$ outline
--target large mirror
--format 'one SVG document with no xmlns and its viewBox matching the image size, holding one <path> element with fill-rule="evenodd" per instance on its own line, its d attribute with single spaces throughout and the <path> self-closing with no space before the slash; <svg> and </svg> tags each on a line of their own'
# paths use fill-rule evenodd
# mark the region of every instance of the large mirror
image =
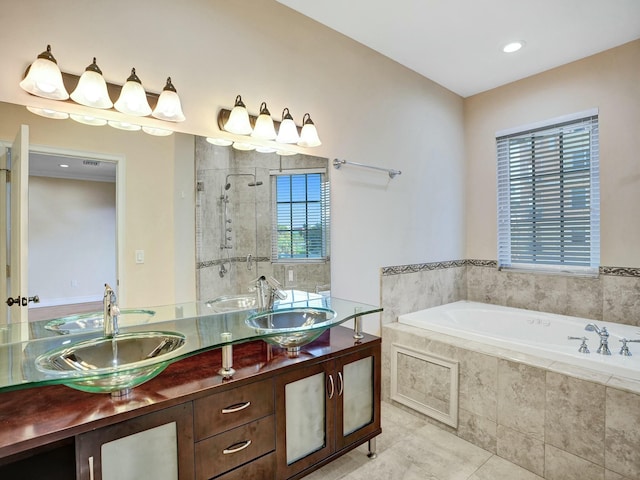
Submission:
<svg viewBox="0 0 640 480">
<path fill-rule="evenodd" d="M 32 272 L 27 293 L 12 291 L 10 281 L 2 287 L 3 305 L 9 296 L 40 296 L 40 304 L 29 303 L 28 320 L 39 320 L 96 309 L 101 301 L 104 281 L 114 283 L 124 307 L 139 307 L 203 300 L 247 292 L 252 280 L 260 275 L 272 275 L 285 287 L 314 293 L 328 290 L 330 281 L 327 159 L 303 155 L 281 156 L 274 153 L 246 152 L 210 144 L 204 138 L 183 134 L 157 138 L 140 132 L 126 132 L 107 127 L 93 127 L 66 120 L 51 120 L 32 114 L 22 106 L 0 103 L 0 139 L 5 147 L 11 144 L 21 124 L 28 125 L 33 174 L 29 178 L 29 211 L 28 272 Z M 59 173 L 60 164 L 78 165 L 83 174 L 77 179 Z M 2 239 L 10 238 L 6 222 L 2 222 Z M 301 199 L 301 183 L 308 198 Z M 306 218 L 299 217 L 304 209 Z"/>
</svg>

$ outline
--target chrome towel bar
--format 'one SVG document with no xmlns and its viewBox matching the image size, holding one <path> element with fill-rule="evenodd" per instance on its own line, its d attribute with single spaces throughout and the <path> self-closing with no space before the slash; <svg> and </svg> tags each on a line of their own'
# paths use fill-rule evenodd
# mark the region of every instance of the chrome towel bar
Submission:
<svg viewBox="0 0 640 480">
<path fill-rule="evenodd" d="M 402 173 L 400 170 L 390 169 L 383 168 L 345 160 L 336 159 L 333 160 L 333 166 L 337 169 L 344 165 L 350 165 L 377 170 L 387 172 L 390 178 L 393 179 L 396 175 L 400 175 Z"/>
</svg>

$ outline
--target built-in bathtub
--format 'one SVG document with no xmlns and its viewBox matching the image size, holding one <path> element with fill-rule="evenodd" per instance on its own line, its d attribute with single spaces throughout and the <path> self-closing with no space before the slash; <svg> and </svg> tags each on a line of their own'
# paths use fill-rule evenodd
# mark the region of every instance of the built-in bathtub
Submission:
<svg viewBox="0 0 640 480">
<path fill-rule="evenodd" d="M 404 324 L 511 350 L 521 353 L 587 368 L 605 374 L 640 380 L 640 343 L 628 343 L 631 356 L 621 355 L 622 339 L 640 340 L 640 327 L 567 316 L 467 301 L 460 301 L 399 316 L 397 322 Z M 598 334 L 584 329 L 590 323 L 595 323 L 599 328 L 606 327 L 610 335 L 608 339 L 611 355 L 603 355 L 596 353 L 600 343 Z M 590 353 L 579 353 L 581 341 L 568 339 L 568 337 L 587 337 L 587 343 Z"/>
<path fill-rule="evenodd" d="M 640 343 L 628 343 L 632 356 L 620 356 L 621 338 L 640 339 L 640 327 L 473 302 L 461 301 L 399 316 L 398 321 L 382 325 L 383 355 L 383 399 L 416 411 L 446 430 L 546 479 L 593 478 L 640 479 L 640 437 L 638 430 L 640 415 Z M 594 332 L 584 330 L 590 322 L 609 331 L 610 356 L 598 355 L 599 336 Z M 579 353 L 580 340 L 568 340 L 567 336 L 586 337 L 590 354 Z"/>
</svg>

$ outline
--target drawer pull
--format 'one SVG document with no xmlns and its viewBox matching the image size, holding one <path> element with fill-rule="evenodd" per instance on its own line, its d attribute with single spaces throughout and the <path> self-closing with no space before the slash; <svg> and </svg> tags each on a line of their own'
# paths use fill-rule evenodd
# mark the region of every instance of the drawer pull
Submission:
<svg viewBox="0 0 640 480">
<path fill-rule="evenodd" d="M 235 413 L 239 411 L 243 410 L 247 408 L 251 405 L 251 401 L 246 401 L 248 402 L 235 404 L 228 407 L 224 408 L 221 410 L 222 414 Z"/>
<path fill-rule="evenodd" d="M 247 441 L 237 443 L 232 445 L 229 447 L 223 450 L 222 454 L 231 454 L 239 452 L 245 449 L 252 443 L 251 440 L 245 440 Z"/>
</svg>

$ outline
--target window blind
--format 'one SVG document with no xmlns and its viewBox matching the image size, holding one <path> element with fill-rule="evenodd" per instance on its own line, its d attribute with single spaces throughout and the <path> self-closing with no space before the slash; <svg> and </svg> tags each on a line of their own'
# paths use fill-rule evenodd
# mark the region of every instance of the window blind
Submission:
<svg viewBox="0 0 640 480">
<path fill-rule="evenodd" d="M 300 171 L 296 173 L 286 172 L 272 174 L 273 209 L 272 230 L 272 262 L 311 261 L 326 261 L 329 256 L 329 231 L 330 219 L 329 196 L 329 184 L 326 180 L 326 173 L 315 171 Z"/>
<path fill-rule="evenodd" d="M 498 177 L 498 262 L 500 267 L 533 268 L 574 272 L 597 271 L 600 262 L 599 177 L 599 159 L 598 116 L 594 115 L 572 121 L 503 136 L 497 138 Z"/>
</svg>

